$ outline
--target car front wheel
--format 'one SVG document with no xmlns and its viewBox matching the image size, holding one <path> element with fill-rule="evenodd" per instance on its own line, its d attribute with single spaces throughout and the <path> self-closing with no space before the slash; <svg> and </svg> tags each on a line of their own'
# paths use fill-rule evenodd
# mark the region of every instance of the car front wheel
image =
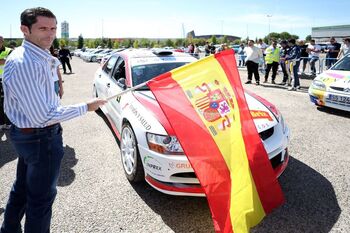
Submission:
<svg viewBox="0 0 350 233">
<path fill-rule="evenodd" d="M 125 124 L 122 128 L 120 145 L 121 153 L 121 158 L 124 171 L 127 178 L 130 182 L 138 182 L 144 180 L 144 171 L 141 159 L 139 153 L 137 143 L 137 141 L 134 133 L 133 130 L 129 124 Z"/>
</svg>

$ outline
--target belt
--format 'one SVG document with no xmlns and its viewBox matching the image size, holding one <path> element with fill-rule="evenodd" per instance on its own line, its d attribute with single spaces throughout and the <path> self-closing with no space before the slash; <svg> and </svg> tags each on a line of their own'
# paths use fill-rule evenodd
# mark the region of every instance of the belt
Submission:
<svg viewBox="0 0 350 233">
<path fill-rule="evenodd" d="M 18 128 L 19 131 L 25 134 L 28 134 L 33 133 L 39 130 L 45 130 L 53 128 L 58 125 L 58 123 L 53 125 L 52 125 L 41 128 L 21 128 L 15 127 Z"/>
</svg>

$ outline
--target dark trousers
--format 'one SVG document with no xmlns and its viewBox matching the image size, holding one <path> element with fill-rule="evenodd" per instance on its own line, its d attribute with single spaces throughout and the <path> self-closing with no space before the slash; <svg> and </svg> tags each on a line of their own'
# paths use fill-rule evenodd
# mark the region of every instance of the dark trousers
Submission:
<svg viewBox="0 0 350 233">
<path fill-rule="evenodd" d="M 300 84 L 298 73 L 300 64 L 300 61 L 296 61 L 293 63 L 293 67 L 292 70 L 293 68 L 292 84 L 293 87 L 297 87 L 301 85 Z"/>
<path fill-rule="evenodd" d="M 283 74 L 283 78 L 282 82 L 284 83 L 288 81 L 288 75 L 289 77 L 287 70 L 288 67 L 287 66 L 285 62 L 284 61 L 280 62 L 280 63 L 282 70 Z"/>
<path fill-rule="evenodd" d="M 316 69 L 315 64 L 317 60 L 318 62 L 319 58 L 317 57 L 312 57 L 310 60 L 310 66 L 312 73 L 312 75 L 316 75 Z"/>
<path fill-rule="evenodd" d="M 2 82 L 0 79 L 0 125 L 5 125 L 3 124 L 10 125 L 10 121 L 9 120 L 4 112 L 4 99 L 2 86 Z"/>
<path fill-rule="evenodd" d="M 72 69 L 70 63 L 70 59 L 67 57 L 61 57 L 60 60 L 61 61 L 64 73 L 66 73 L 66 65 L 67 65 L 71 73 L 72 71 Z"/>
<path fill-rule="evenodd" d="M 252 61 L 249 61 L 249 59 L 246 63 L 248 75 L 248 81 L 252 81 L 252 77 L 253 73 L 256 81 L 257 82 L 261 81 L 260 80 L 259 72 L 258 70 L 259 64 Z"/>
<path fill-rule="evenodd" d="M 272 81 L 276 81 L 275 80 L 276 77 L 279 64 L 278 62 L 274 62 L 270 64 L 267 64 L 265 75 L 265 80 L 268 80 L 269 73 L 272 67 Z"/>
<path fill-rule="evenodd" d="M 16 233 L 21 231 L 21 220 L 26 213 L 24 233 L 46 233 L 50 232 L 50 226 L 52 211 L 52 206 L 57 192 L 56 187 L 61 161 L 64 153 L 63 149 L 62 134 L 62 129 L 59 123 L 54 125 L 41 129 L 20 129 L 13 125 L 11 126 L 10 137 L 15 149 L 18 154 L 18 159 L 16 179 L 11 190 L 8 202 L 5 210 L 3 223 L 0 232 L 3 233 Z"/>
</svg>

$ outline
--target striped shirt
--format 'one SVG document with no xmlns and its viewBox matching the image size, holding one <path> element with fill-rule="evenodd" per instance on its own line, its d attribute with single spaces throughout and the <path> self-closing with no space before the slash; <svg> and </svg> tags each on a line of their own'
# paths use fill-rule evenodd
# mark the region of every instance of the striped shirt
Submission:
<svg viewBox="0 0 350 233">
<path fill-rule="evenodd" d="M 4 109 L 8 117 L 13 124 L 20 128 L 41 128 L 71 119 L 82 115 L 87 112 L 87 104 L 83 103 L 67 106 L 60 106 L 59 99 L 55 92 L 54 88 L 53 73 L 57 72 L 53 57 L 47 50 L 42 49 L 28 41 L 24 40 L 21 46 L 15 49 L 6 60 L 3 77 L 4 101 Z"/>
</svg>

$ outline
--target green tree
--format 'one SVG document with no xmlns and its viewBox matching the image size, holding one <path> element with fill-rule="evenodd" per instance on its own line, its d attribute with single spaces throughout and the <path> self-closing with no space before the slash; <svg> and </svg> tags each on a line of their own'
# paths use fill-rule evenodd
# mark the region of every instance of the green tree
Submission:
<svg viewBox="0 0 350 233">
<path fill-rule="evenodd" d="M 222 45 L 224 43 L 226 43 L 226 45 L 229 41 L 227 35 L 225 35 L 221 40 Z"/>
<path fill-rule="evenodd" d="M 137 40 L 135 40 L 133 44 L 133 48 L 139 48 L 139 41 Z"/>
<path fill-rule="evenodd" d="M 142 38 L 139 43 L 140 47 L 145 48 L 152 47 L 150 45 L 151 43 L 149 39 L 143 38 Z"/>
<path fill-rule="evenodd" d="M 121 45 L 126 48 L 128 48 L 132 47 L 133 43 L 131 39 L 130 38 L 126 38 L 128 39 L 125 39 L 121 41 Z"/>
<path fill-rule="evenodd" d="M 237 39 L 233 41 L 233 44 L 237 45 L 241 43 L 241 40 L 239 39 Z"/>
<path fill-rule="evenodd" d="M 280 35 L 280 39 L 283 40 L 287 40 L 291 38 L 291 34 L 287 32 L 281 32 Z"/>
<path fill-rule="evenodd" d="M 170 39 L 167 39 L 165 43 L 165 45 L 169 47 L 173 47 L 174 46 L 174 42 Z"/>
<path fill-rule="evenodd" d="M 180 47 L 183 46 L 184 42 L 184 39 L 179 38 L 177 39 L 176 39 L 174 44 L 176 47 Z"/>
<path fill-rule="evenodd" d="M 310 42 L 312 38 L 311 35 L 307 35 L 309 36 L 305 36 L 307 37 L 305 38 L 306 42 Z"/>
<path fill-rule="evenodd" d="M 118 40 L 115 40 L 113 44 L 113 48 L 116 49 L 120 47 L 120 44 Z"/>
<path fill-rule="evenodd" d="M 58 40 L 56 37 L 53 42 L 53 44 L 52 44 L 55 49 L 58 49 L 60 45 Z"/>
<path fill-rule="evenodd" d="M 84 47 L 84 39 L 81 33 L 78 38 L 78 46 L 77 44 L 78 49 L 80 49 Z"/>
<path fill-rule="evenodd" d="M 217 44 L 217 37 L 216 39 L 215 35 L 212 35 L 211 39 L 210 40 L 213 44 Z"/>
<path fill-rule="evenodd" d="M 109 38 L 107 43 L 107 47 L 110 48 L 112 48 L 113 47 L 112 42 L 113 41 Z"/>
</svg>

